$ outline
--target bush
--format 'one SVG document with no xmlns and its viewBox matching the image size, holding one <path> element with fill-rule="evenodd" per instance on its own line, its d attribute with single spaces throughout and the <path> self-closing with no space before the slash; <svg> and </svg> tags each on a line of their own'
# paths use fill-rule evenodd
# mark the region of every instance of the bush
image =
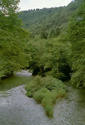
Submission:
<svg viewBox="0 0 85 125">
<path fill-rule="evenodd" d="M 72 84 L 77 87 L 81 87 L 85 88 L 85 72 L 84 74 L 85 71 L 83 70 L 79 70 L 74 73 L 73 74 L 71 80 Z"/>
<path fill-rule="evenodd" d="M 34 93 L 39 90 L 39 89 L 43 87 L 41 80 L 42 80 L 40 76 L 36 76 L 33 80 L 31 80 L 29 84 L 27 84 L 26 88 L 27 92 L 27 96 L 32 97 L 33 97 Z"/>
<path fill-rule="evenodd" d="M 41 89 L 36 92 L 35 91 L 34 98 L 38 103 L 42 103 L 41 102 L 46 95 L 47 92 L 48 94 L 49 90 L 45 88 L 41 88 Z"/>
<path fill-rule="evenodd" d="M 43 77 L 43 78 L 39 76 L 36 76 L 33 80 L 29 81 L 31 82 L 26 85 L 27 95 L 29 97 L 33 97 L 38 103 L 42 104 L 42 105 L 44 108 L 46 113 L 49 117 L 53 117 L 53 107 L 56 102 L 56 100 L 57 98 L 65 96 L 66 90 L 65 91 L 65 86 L 63 82 L 59 80 L 54 78 L 51 76 Z"/>
</svg>

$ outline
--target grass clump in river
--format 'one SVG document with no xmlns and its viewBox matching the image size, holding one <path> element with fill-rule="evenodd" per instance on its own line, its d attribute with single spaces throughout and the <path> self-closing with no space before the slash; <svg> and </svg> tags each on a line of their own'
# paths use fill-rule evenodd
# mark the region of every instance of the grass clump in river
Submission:
<svg viewBox="0 0 85 125">
<path fill-rule="evenodd" d="M 56 102 L 56 100 L 57 98 L 65 96 L 66 92 L 64 83 L 61 81 L 50 76 L 44 77 L 43 78 L 39 76 L 36 76 L 33 80 L 29 80 L 31 81 L 26 85 L 27 95 L 28 97 L 32 97 L 38 102 L 36 103 L 42 104 L 43 108 L 44 106 L 45 111 L 48 116 L 49 117 L 53 117 L 53 107 Z"/>
</svg>

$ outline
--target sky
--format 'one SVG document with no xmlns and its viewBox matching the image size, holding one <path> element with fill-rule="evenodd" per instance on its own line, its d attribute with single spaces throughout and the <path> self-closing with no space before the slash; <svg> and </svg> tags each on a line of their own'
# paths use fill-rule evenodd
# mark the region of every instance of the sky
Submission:
<svg viewBox="0 0 85 125">
<path fill-rule="evenodd" d="M 40 8 L 38 9 L 44 8 L 57 7 L 61 6 L 65 6 L 69 4 L 72 0 L 20 0 L 20 2 L 19 6 L 20 10 L 26 10 Z"/>
</svg>

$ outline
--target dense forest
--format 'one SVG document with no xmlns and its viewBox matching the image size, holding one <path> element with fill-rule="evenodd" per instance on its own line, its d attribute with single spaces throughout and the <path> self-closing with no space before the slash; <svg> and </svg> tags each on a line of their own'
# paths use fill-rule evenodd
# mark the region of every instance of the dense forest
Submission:
<svg viewBox="0 0 85 125">
<path fill-rule="evenodd" d="M 32 80 L 28 82 L 28 83 L 25 88 L 26 88 L 28 97 L 32 97 L 45 108 L 46 114 L 50 117 L 54 116 L 53 115 L 53 107 L 56 102 L 57 98 L 65 96 L 67 91 L 66 92 L 67 85 L 73 85 L 74 87 L 81 88 L 85 88 L 85 1 L 83 0 L 77 0 L 73 1 L 67 6 L 55 8 L 46 9 L 46 8 L 42 9 L 30 10 L 28 11 L 18 12 L 18 5 L 19 1 L 17 0 L 1 0 L 0 3 L 0 59 L 0 77 L 2 81 L 5 77 L 8 77 L 14 73 L 12 72 L 18 71 L 24 69 L 28 69 L 32 72 L 33 76 Z"/>
<path fill-rule="evenodd" d="M 38 35 L 42 36 L 40 37 L 46 37 L 44 38 L 51 37 L 55 37 L 61 33 L 59 32 L 63 32 L 63 30 L 65 30 L 68 25 L 69 19 L 70 19 L 72 14 L 76 11 L 82 2 L 84 0 L 77 0 L 73 1 L 67 6 L 55 8 L 51 8 L 37 9 L 33 10 L 23 11 L 19 14 L 19 16 L 22 20 L 24 25 L 23 27 L 27 29 L 34 34 L 33 35 L 33 36 Z"/>
</svg>

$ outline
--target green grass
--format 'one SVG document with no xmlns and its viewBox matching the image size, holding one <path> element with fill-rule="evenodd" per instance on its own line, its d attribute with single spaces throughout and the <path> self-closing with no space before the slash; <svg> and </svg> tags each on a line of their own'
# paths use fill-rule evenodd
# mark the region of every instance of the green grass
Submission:
<svg viewBox="0 0 85 125">
<path fill-rule="evenodd" d="M 55 102 L 56 104 L 56 99 L 61 97 L 65 96 L 66 92 L 66 88 L 63 82 L 50 76 L 44 77 L 43 78 L 39 76 L 37 76 L 35 77 L 26 84 L 26 86 L 27 94 L 25 94 L 29 97 L 33 97 L 37 102 L 38 103 L 42 105 L 43 106 L 48 117 L 51 117 L 49 118 L 53 117 L 53 109 Z"/>
</svg>

